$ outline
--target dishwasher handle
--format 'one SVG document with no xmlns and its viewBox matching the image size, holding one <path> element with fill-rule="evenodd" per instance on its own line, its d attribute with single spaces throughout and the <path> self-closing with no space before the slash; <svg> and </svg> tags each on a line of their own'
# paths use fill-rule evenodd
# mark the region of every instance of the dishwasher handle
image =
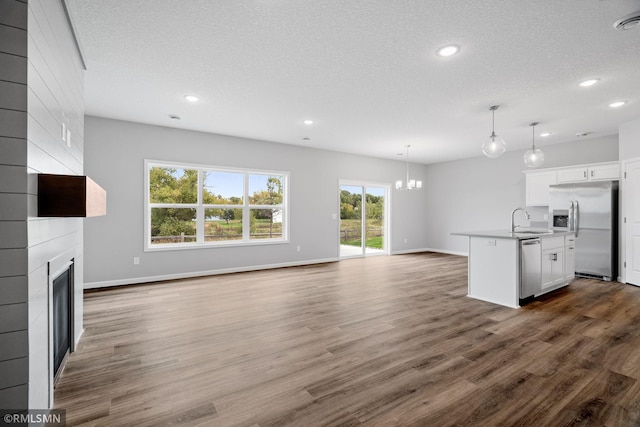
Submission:
<svg viewBox="0 0 640 427">
<path fill-rule="evenodd" d="M 541 243 L 540 239 L 529 239 L 521 242 L 521 245 L 524 246 L 532 245 L 536 245 Z"/>
</svg>

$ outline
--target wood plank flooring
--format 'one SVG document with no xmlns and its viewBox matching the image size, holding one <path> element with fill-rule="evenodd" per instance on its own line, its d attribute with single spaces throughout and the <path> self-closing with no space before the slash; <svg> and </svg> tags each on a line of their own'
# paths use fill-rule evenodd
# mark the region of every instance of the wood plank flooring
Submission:
<svg viewBox="0 0 640 427">
<path fill-rule="evenodd" d="M 397 256 L 353 259 L 331 264 L 242 273 L 103 290 L 85 294 L 85 331 L 77 351 L 71 355 L 56 389 L 55 408 L 66 408 L 68 425 L 97 426 L 289 426 L 640 426 L 640 287 L 578 278 L 569 286 L 517 310 L 467 298 L 467 258 L 441 254 L 425 253 Z"/>
</svg>

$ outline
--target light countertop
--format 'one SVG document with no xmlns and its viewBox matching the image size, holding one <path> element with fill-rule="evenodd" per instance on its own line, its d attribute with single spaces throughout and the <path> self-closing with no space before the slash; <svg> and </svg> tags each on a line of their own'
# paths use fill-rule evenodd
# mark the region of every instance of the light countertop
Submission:
<svg viewBox="0 0 640 427">
<path fill-rule="evenodd" d="M 482 237 L 506 239 L 514 239 L 518 240 L 536 238 L 555 237 L 559 237 L 574 234 L 574 232 L 558 231 L 535 229 L 517 228 L 513 234 L 510 230 L 494 230 L 480 231 L 458 232 L 452 232 L 451 235 L 455 235 L 473 237 Z"/>
</svg>

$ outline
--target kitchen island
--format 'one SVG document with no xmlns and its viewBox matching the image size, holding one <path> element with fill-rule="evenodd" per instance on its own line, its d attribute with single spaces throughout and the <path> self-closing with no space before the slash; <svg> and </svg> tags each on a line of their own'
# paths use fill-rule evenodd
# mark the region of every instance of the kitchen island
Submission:
<svg viewBox="0 0 640 427">
<path fill-rule="evenodd" d="M 567 285 L 574 277 L 575 234 L 571 232 L 555 232 L 546 230 L 523 229 L 514 231 L 504 230 L 461 232 L 450 233 L 453 235 L 467 236 L 469 240 L 468 261 L 468 296 L 477 299 L 514 308 L 519 308 L 522 300 L 543 294 Z"/>
</svg>

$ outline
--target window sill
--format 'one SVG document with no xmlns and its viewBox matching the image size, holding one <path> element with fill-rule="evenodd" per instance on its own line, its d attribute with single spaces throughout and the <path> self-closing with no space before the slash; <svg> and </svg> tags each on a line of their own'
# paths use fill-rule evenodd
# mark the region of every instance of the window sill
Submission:
<svg viewBox="0 0 640 427">
<path fill-rule="evenodd" d="M 270 239 L 268 240 L 247 242 L 247 241 L 222 242 L 208 243 L 187 243 L 165 244 L 159 244 L 145 247 L 144 252 L 169 251 L 180 250 L 209 249 L 218 249 L 234 247 L 241 247 L 262 246 L 269 245 L 288 244 L 290 243 L 288 239 Z"/>
</svg>

